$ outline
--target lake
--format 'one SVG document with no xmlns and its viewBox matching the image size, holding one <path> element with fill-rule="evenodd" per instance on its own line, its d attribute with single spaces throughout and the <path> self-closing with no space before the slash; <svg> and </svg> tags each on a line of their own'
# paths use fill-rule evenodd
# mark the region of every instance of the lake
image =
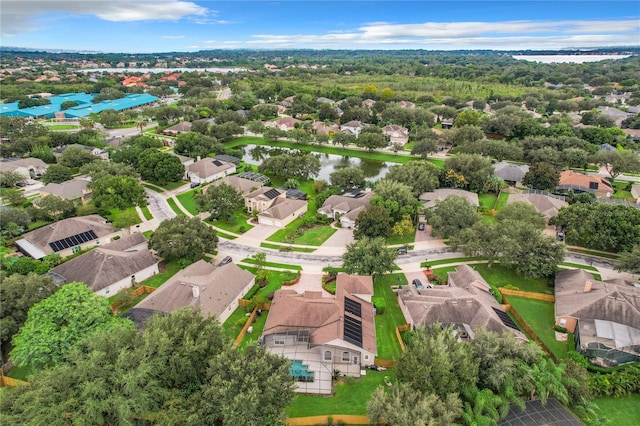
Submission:
<svg viewBox="0 0 640 426">
<path fill-rule="evenodd" d="M 578 63 L 595 62 L 612 59 L 623 59 L 632 55 L 598 55 L 581 54 L 577 55 L 513 55 L 513 59 L 544 63 Z"/>
<path fill-rule="evenodd" d="M 323 179 L 329 182 L 331 173 L 337 169 L 348 167 L 355 167 L 362 170 L 366 179 L 371 181 L 375 181 L 384 177 L 387 173 L 390 166 L 396 165 L 396 163 L 388 163 L 381 161 L 331 154 L 312 152 L 321 162 L 321 169 L 317 179 Z M 280 152 L 288 152 L 293 150 L 286 148 L 281 148 L 250 144 L 237 147 L 245 150 L 242 159 L 246 164 L 259 165 L 273 153 Z"/>
</svg>

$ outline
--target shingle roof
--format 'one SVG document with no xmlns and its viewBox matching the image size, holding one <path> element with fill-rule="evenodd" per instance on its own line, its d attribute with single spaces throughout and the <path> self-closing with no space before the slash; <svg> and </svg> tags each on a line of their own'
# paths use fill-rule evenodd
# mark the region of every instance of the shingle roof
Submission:
<svg viewBox="0 0 640 426">
<path fill-rule="evenodd" d="M 494 175 L 506 181 L 521 182 L 524 176 L 529 170 L 529 166 L 525 164 L 523 165 L 514 164 L 503 161 L 494 165 Z"/>
<path fill-rule="evenodd" d="M 253 189 L 262 187 L 262 183 L 247 179 L 236 176 L 226 176 L 223 178 L 212 182 L 212 185 L 217 186 L 223 183 L 227 184 L 234 187 L 239 193 L 243 194 Z M 205 189 L 205 190 L 209 187 L 206 187 Z"/>
<path fill-rule="evenodd" d="M 190 165 L 186 166 L 187 170 L 197 175 L 201 179 L 205 179 L 216 174 L 229 169 L 230 169 L 236 166 L 230 163 L 223 162 L 209 158 L 205 158 Z"/>
<path fill-rule="evenodd" d="M 441 188 L 431 192 L 427 192 L 423 193 L 419 196 L 419 200 L 425 201 L 424 208 L 430 208 L 435 206 L 438 201 L 441 201 L 452 195 L 463 197 L 467 199 L 473 206 L 478 207 L 479 205 L 478 195 L 472 192 L 464 190 L 451 188 Z"/>
<path fill-rule="evenodd" d="M 280 190 L 272 188 L 273 187 L 264 186 L 246 195 L 247 199 L 271 200 L 280 196 L 284 191 L 281 192 Z"/>
<path fill-rule="evenodd" d="M 522 193 L 518 194 L 510 194 L 506 204 L 510 204 L 516 202 L 525 202 L 532 205 L 536 210 L 546 218 L 557 216 L 559 209 L 568 205 L 568 202 L 542 194 L 528 193 Z"/>
<path fill-rule="evenodd" d="M 140 233 L 135 233 L 95 249 L 69 261 L 61 264 L 52 269 L 50 272 L 64 278 L 66 282 L 76 281 L 85 283 L 95 292 L 103 289 L 125 278 L 132 276 L 153 265 L 158 263 L 158 259 L 148 250 L 146 238 Z"/>
<path fill-rule="evenodd" d="M 318 211 L 327 214 L 331 214 L 333 210 L 336 210 L 346 212 L 362 208 L 366 209 L 370 207 L 371 198 L 376 194 L 373 192 L 369 192 L 361 197 L 349 197 L 342 195 L 333 195 L 326 199 L 322 206 Z"/>
<path fill-rule="evenodd" d="M 288 217 L 307 204 L 307 200 L 302 200 L 282 198 L 277 198 L 269 208 L 258 214 L 261 216 L 277 219 L 283 219 Z"/>
<path fill-rule="evenodd" d="M 180 308 L 190 306 L 201 309 L 206 316 L 214 315 L 219 316 L 234 300 L 238 298 L 241 291 L 253 281 L 254 277 L 250 272 L 239 268 L 236 264 L 230 263 L 223 266 L 217 266 L 200 260 L 179 272 L 136 306 L 136 308 L 143 308 L 170 313 Z"/>
<path fill-rule="evenodd" d="M 77 178 L 60 183 L 50 183 L 41 188 L 40 192 L 45 194 L 54 195 L 67 200 L 74 200 L 81 197 L 87 193 L 87 187 L 90 180 Z"/>
<path fill-rule="evenodd" d="M 590 188 L 590 184 L 594 183 L 598 185 L 598 190 L 606 190 L 613 191 L 611 184 L 603 178 L 596 176 L 592 176 L 586 175 L 568 170 L 567 170 L 560 173 L 559 186 L 566 185 L 570 185 L 582 187 L 586 188 Z"/>
</svg>

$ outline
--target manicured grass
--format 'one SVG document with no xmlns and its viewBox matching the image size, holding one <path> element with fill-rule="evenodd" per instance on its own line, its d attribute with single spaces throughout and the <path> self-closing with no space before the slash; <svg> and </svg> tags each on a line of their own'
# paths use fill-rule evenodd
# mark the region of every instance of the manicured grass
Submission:
<svg viewBox="0 0 640 426">
<path fill-rule="evenodd" d="M 241 234 L 253 228 L 254 226 L 247 222 L 251 218 L 244 210 L 235 211 L 233 215 L 233 223 L 226 221 L 212 221 L 206 220 L 207 222 L 216 227 L 227 231 L 232 233 Z"/>
<path fill-rule="evenodd" d="M 315 145 L 305 145 L 287 141 L 283 141 L 271 142 L 261 138 L 243 136 L 225 143 L 225 146 L 231 148 L 238 146 L 251 144 L 296 149 L 303 151 L 316 152 L 346 156 L 367 159 L 396 163 L 406 163 L 413 160 L 419 159 L 419 157 L 413 156 L 398 155 L 390 153 L 376 152 L 372 152 L 342 148 L 341 146 Z M 433 160 L 434 164 L 439 163 L 444 164 L 443 160 Z"/>
<path fill-rule="evenodd" d="M 141 208 L 141 210 L 145 219 L 146 220 L 150 220 L 154 218 L 149 210 L 148 206 L 145 206 Z"/>
<path fill-rule="evenodd" d="M 497 200 L 497 195 L 492 193 L 486 193 L 482 194 L 479 194 L 478 196 L 480 207 L 484 207 L 487 210 L 493 210 Z"/>
<path fill-rule="evenodd" d="M 393 234 L 388 238 L 387 243 L 388 245 L 407 244 L 413 243 L 415 240 L 415 231 L 414 233 L 406 234 L 402 237 L 396 234 Z"/>
<path fill-rule="evenodd" d="M 322 226 L 318 225 L 308 229 L 303 227 L 303 220 L 300 218 L 291 222 L 284 228 L 280 229 L 266 239 L 267 241 L 278 242 L 285 242 L 294 244 L 316 246 L 322 245 L 330 236 L 334 234 L 337 230 L 327 225 Z"/>
<path fill-rule="evenodd" d="M 266 286 L 258 289 L 255 295 L 265 297 L 265 298 L 272 292 L 276 291 L 282 287 L 282 282 L 291 280 L 296 278 L 298 272 L 267 270 L 265 270 L 267 277 L 268 282 Z M 240 266 L 244 269 L 254 274 L 256 273 L 256 268 L 247 266 Z"/>
<path fill-rule="evenodd" d="M 236 239 L 237 238 L 236 236 L 225 233 L 224 232 L 216 231 L 217 236 L 223 238 L 230 240 Z"/>
<path fill-rule="evenodd" d="M 199 209 L 196 203 L 194 198 L 195 192 L 193 190 L 175 196 L 185 209 L 190 213 L 195 216 L 199 213 Z"/>
<path fill-rule="evenodd" d="M 274 262 L 264 262 L 264 266 L 267 267 L 279 268 L 286 269 L 298 270 L 302 270 L 302 267 L 298 265 L 294 265 L 278 263 Z M 256 263 L 254 259 L 250 258 L 246 258 L 242 260 L 239 262 L 250 264 L 254 264 Z"/>
<path fill-rule="evenodd" d="M 131 224 L 133 225 L 138 224 L 142 222 L 142 221 L 139 216 L 135 207 L 130 207 L 125 210 L 121 210 L 116 208 L 109 210 L 109 213 L 108 218 L 112 221 L 114 221 L 121 217 L 124 213 L 125 213 L 137 216 L 137 221 Z"/>
<path fill-rule="evenodd" d="M 146 183 L 141 184 L 146 188 L 150 189 L 156 192 L 160 193 L 164 192 L 163 189 L 160 188 L 153 185 Z"/>
<path fill-rule="evenodd" d="M 160 266 L 162 271 L 162 265 L 164 264 L 165 271 L 157 274 L 141 282 L 140 285 L 144 285 L 156 288 L 161 285 L 174 275 L 181 269 L 177 261 L 174 260 L 167 263 L 163 261 Z"/>
<path fill-rule="evenodd" d="M 473 264 L 472 267 L 480 273 L 493 288 L 503 287 L 510 284 L 516 286 L 521 290 L 526 291 L 547 294 L 554 294 L 553 288 L 548 285 L 546 280 L 541 278 L 534 278 L 524 277 L 518 274 L 504 266 L 495 263 L 492 268 L 488 268 L 486 264 Z"/>
<path fill-rule="evenodd" d="M 461 257 L 457 258 L 445 259 L 440 259 L 421 263 L 420 267 L 423 268 L 428 266 L 431 267 L 439 265 L 455 263 L 462 263 L 471 261 L 486 260 L 486 257 Z"/>
<path fill-rule="evenodd" d="M 601 415 L 605 416 L 609 421 L 608 424 L 618 426 L 637 426 L 640 422 L 640 394 L 635 393 L 627 396 L 617 398 L 609 397 L 596 398 L 591 401 L 598 406 L 597 412 Z"/>
<path fill-rule="evenodd" d="M 147 240 L 149 240 L 154 231 L 153 230 L 149 230 L 144 232 L 143 233 L 143 234 Z"/>
<path fill-rule="evenodd" d="M 574 268 L 584 269 L 590 271 L 599 271 L 595 267 L 587 265 L 578 264 L 569 262 L 561 262 L 560 265 L 563 266 Z"/>
<path fill-rule="evenodd" d="M 457 266 L 447 266 L 449 267 L 444 267 L 433 269 L 434 270 L 432 272 L 436 275 L 442 280 L 446 282 L 448 281 L 448 273 L 456 270 Z"/>
<path fill-rule="evenodd" d="M 265 243 L 264 242 L 260 244 L 260 247 L 278 250 L 280 251 L 294 251 L 298 252 L 311 253 L 315 251 L 317 249 L 312 248 L 296 247 L 284 245 L 280 245 L 267 243 Z M 282 248 L 285 248 L 285 250 L 282 250 Z"/>
<path fill-rule="evenodd" d="M 509 197 L 509 193 L 505 192 L 501 192 L 498 198 L 495 208 L 496 211 L 500 211 L 507 203 Z"/>
<path fill-rule="evenodd" d="M 55 125 L 48 125 L 45 127 L 49 130 L 54 130 L 52 131 L 61 130 L 67 130 L 78 129 L 79 127 L 78 125 L 68 124 L 59 124 Z"/>
<path fill-rule="evenodd" d="M 372 394 L 378 386 L 384 386 L 384 380 L 386 376 L 391 382 L 395 382 L 395 370 L 379 371 L 367 370 L 367 374 L 349 385 L 343 380 L 336 386 L 334 394 L 330 397 L 315 395 L 296 395 L 293 401 L 286 410 L 288 417 L 303 417 L 319 415 L 345 414 L 350 415 L 367 415 L 367 404 Z"/>
<path fill-rule="evenodd" d="M 594 250 L 587 249 L 585 248 L 569 247 L 566 249 L 570 252 L 580 253 L 585 254 L 612 259 L 617 259 L 619 258 L 619 254 L 614 253 L 610 253 Z"/>
<path fill-rule="evenodd" d="M 178 188 L 188 183 L 187 181 L 181 180 L 179 181 L 174 182 L 170 182 L 163 184 L 162 184 L 158 182 L 151 182 L 152 184 L 163 188 L 167 191 L 170 191 Z"/>
<path fill-rule="evenodd" d="M 250 346 L 255 346 L 258 342 L 258 338 L 262 335 L 267 318 L 268 314 L 268 311 L 263 311 L 261 315 L 256 317 L 252 325 L 253 329 L 251 334 L 247 333 L 246 332 L 244 336 L 238 347 L 242 352 L 246 348 Z"/>
<path fill-rule="evenodd" d="M 612 198 L 617 199 L 633 199 L 631 192 L 626 189 L 630 186 L 628 181 L 612 181 L 611 183 L 615 190 L 614 195 L 613 193 Z"/>
<path fill-rule="evenodd" d="M 175 201 L 171 198 L 168 198 L 166 201 L 171 208 L 177 215 L 184 216 L 186 215 L 177 205 Z"/>
<path fill-rule="evenodd" d="M 540 339 L 554 353 L 559 360 L 566 356 L 568 350 L 574 346 L 570 343 L 574 340 L 569 338 L 567 342 L 560 342 L 555 339 L 555 333 L 553 327 L 555 323 L 555 314 L 554 303 L 512 296 L 507 296 L 508 301 L 517 312 L 534 331 Z"/>
<path fill-rule="evenodd" d="M 374 282 L 374 296 L 384 298 L 386 303 L 386 308 L 384 313 L 375 317 L 376 336 L 378 353 L 378 357 L 382 359 L 395 359 L 400 355 L 402 351 L 396 335 L 396 327 L 407 322 L 399 306 L 397 299 L 397 295 L 391 288 L 392 285 L 403 285 L 407 284 L 406 278 L 404 274 L 400 273 L 398 274 L 390 274 L 377 277 Z"/>
<path fill-rule="evenodd" d="M 238 307 L 227 319 L 222 325 L 222 329 L 224 334 L 229 340 L 233 341 L 239 334 L 246 321 L 248 316 L 247 310 L 243 307 Z M 239 320 L 244 319 L 244 322 Z"/>
</svg>

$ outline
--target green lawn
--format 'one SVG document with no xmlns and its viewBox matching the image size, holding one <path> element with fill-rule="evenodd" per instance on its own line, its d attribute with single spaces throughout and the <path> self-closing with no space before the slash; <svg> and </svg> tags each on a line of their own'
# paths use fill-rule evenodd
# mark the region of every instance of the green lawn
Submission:
<svg viewBox="0 0 640 426">
<path fill-rule="evenodd" d="M 245 348 L 249 346 L 254 346 L 258 343 L 258 338 L 262 335 L 266 322 L 268 311 L 264 311 L 260 316 L 256 316 L 254 323 L 252 325 L 253 329 L 251 334 L 247 333 L 246 332 L 244 336 L 238 347 L 240 350 L 244 351 Z"/>
<path fill-rule="evenodd" d="M 302 245 L 319 246 L 323 244 L 323 243 L 338 230 L 328 225 L 317 225 L 311 228 L 304 228 L 302 217 L 293 221 L 267 238 L 267 241 L 278 242 L 283 242 Z"/>
<path fill-rule="evenodd" d="M 242 209 L 234 212 L 233 219 L 232 223 L 225 221 L 211 221 L 207 220 L 207 222 L 218 228 L 220 228 L 232 233 L 241 234 L 253 228 L 254 226 L 247 222 L 251 217 Z"/>
<path fill-rule="evenodd" d="M 236 236 L 225 233 L 224 232 L 216 231 L 217 236 L 230 240 L 236 239 L 237 238 Z"/>
<path fill-rule="evenodd" d="M 569 262 L 561 262 L 560 265 L 563 266 L 574 268 L 584 269 L 590 271 L 599 271 L 595 267 L 587 265 L 578 264 Z"/>
<path fill-rule="evenodd" d="M 541 278 L 534 278 L 524 277 L 515 273 L 515 272 L 508 268 L 499 264 L 495 264 L 489 269 L 486 264 L 473 264 L 472 267 L 480 273 L 493 288 L 503 287 L 510 284 L 515 286 L 524 291 L 548 294 L 554 294 L 553 288 L 548 285 L 546 280 Z"/>
<path fill-rule="evenodd" d="M 459 257 L 461 258 L 441 259 L 435 260 L 422 262 L 420 266 L 425 268 L 427 265 L 431 267 L 439 265 L 455 263 L 460 263 L 472 261 L 483 260 L 487 259 L 484 257 Z"/>
<path fill-rule="evenodd" d="M 553 327 L 555 323 L 555 314 L 554 303 L 535 300 L 512 296 L 507 296 L 509 302 L 512 306 L 535 332 L 537 335 L 556 356 L 559 360 L 566 356 L 568 350 L 573 347 L 573 338 L 570 338 L 568 342 L 560 342 L 555 339 L 555 333 Z"/>
<path fill-rule="evenodd" d="M 156 192 L 160 193 L 164 192 L 162 189 L 154 185 L 153 185 L 146 183 L 141 184 L 146 188 L 150 189 Z"/>
<path fill-rule="evenodd" d="M 282 287 L 282 282 L 294 279 L 297 275 L 297 272 L 266 270 L 268 284 L 264 287 L 259 289 L 256 293 L 256 295 L 266 297 L 272 292 L 276 291 Z M 256 273 L 256 269 L 254 267 L 244 266 L 240 266 L 244 269 L 254 274 Z"/>
<path fill-rule="evenodd" d="M 154 231 L 153 230 L 149 230 L 144 232 L 143 233 L 143 234 L 147 240 L 149 240 Z"/>
<path fill-rule="evenodd" d="M 121 210 L 117 208 L 116 208 L 109 210 L 108 218 L 112 221 L 115 221 L 123 215 L 123 213 L 131 214 L 136 216 L 138 220 L 134 223 L 131 224 L 133 225 L 138 224 L 142 222 L 142 221 L 139 216 L 135 207 L 130 207 L 125 210 Z"/>
<path fill-rule="evenodd" d="M 570 247 L 569 246 L 568 251 L 577 253 L 581 253 L 596 256 L 612 259 L 617 259 L 619 258 L 619 254 L 613 253 L 609 253 L 596 250 L 592 250 L 584 248 L 580 248 Z"/>
<path fill-rule="evenodd" d="M 52 131 L 61 130 L 67 130 L 78 129 L 79 127 L 78 125 L 68 124 L 58 124 L 54 125 L 48 125 L 45 127 L 49 130 L 54 130 Z"/>
<path fill-rule="evenodd" d="M 199 210 L 194 198 L 195 190 L 193 190 L 175 196 L 185 209 L 194 216 L 198 214 Z"/>
<path fill-rule="evenodd" d="M 398 274 L 390 274 L 377 277 L 374 282 L 374 296 L 384 298 L 386 303 L 386 308 L 384 313 L 375 317 L 376 337 L 377 341 L 378 357 L 382 359 L 395 359 L 401 354 L 401 348 L 396 335 L 396 327 L 407 322 L 399 306 L 396 293 L 392 291 L 391 285 L 403 285 L 407 284 L 406 278 L 404 274 L 400 273 Z"/>
<path fill-rule="evenodd" d="M 311 253 L 317 250 L 313 248 L 297 247 L 281 245 L 266 243 L 265 244 L 264 242 L 260 244 L 260 247 L 278 250 L 281 251 L 294 251 L 298 252 Z"/>
<path fill-rule="evenodd" d="M 501 192 L 498 198 L 495 208 L 496 211 L 500 211 L 507 203 L 509 197 L 509 193 L 505 192 Z"/>
<path fill-rule="evenodd" d="M 495 206 L 497 199 L 497 195 L 493 193 L 485 193 L 483 194 L 479 194 L 478 196 L 480 207 L 484 207 L 487 210 L 493 210 Z"/>
<path fill-rule="evenodd" d="M 150 220 L 154 218 L 149 210 L 148 206 L 145 206 L 141 208 L 143 215 L 146 220 Z"/>
<path fill-rule="evenodd" d="M 180 181 L 172 182 L 168 182 L 164 184 L 162 184 L 159 182 L 153 182 L 152 180 L 151 184 L 152 184 L 165 189 L 166 191 L 170 191 L 178 188 L 190 182 L 182 180 L 181 180 Z"/>
<path fill-rule="evenodd" d="M 330 397 L 314 395 L 296 395 L 292 403 L 286 410 L 289 417 L 303 417 L 321 415 L 343 414 L 350 415 L 367 415 L 367 404 L 375 389 L 379 386 L 384 385 L 384 380 L 386 376 L 391 382 L 395 382 L 395 371 L 391 370 L 379 372 L 375 371 L 367 370 L 367 374 L 351 384 L 342 381 L 336 386 L 334 394 Z"/>
<path fill-rule="evenodd" d="M 640 394 L 635 393 L 627 396 L 617 398 L 609 397 L 596 398 L 591 401 L 598 406 L 598 414 L 605 416 L 609 420 L 609 424 L 613 426 L 637 426 L 640 422 Z"/>
<path fill-rule="evenodd" d="M 617 199 L 632 199 L 631 191 L 626 188 L 629 188 L 630 182 L 626 181 L 612 181 L 611 183 L 615 190 L 614 195 L 613 193 L 612 198 Z"/>
<path fill-rule="evenodd" d="M 140 285 L 144 285 L 157 288 L 178 272 L 180 268 L 178 261 L 171 261 L 167 263 L 163 261 L 159 266 L 160 270 L 164 270 L 164 272 L 161 272 L 141 282 Z"/>
<path fill-rule="evenodd" d="M 246 309 L 243 307 L 238 307 L 227 319 L 222 325 L 222 329 L 224 334 L 229 340 L 233 341 L 238 336 L 244 325 L 248 317 Z M 241 321 L 242 318 L 245 321 Z"/>
<path fill-rule="evenodd" d="M 175 213 L 180 216 L 185 216 L 186 214 L 179 208 L 174 200 L 175 199 L 169 198 L 166 200 L 168 204 Z"/>
<path fill-rule="evenodd" d="M 415 240 L 415 232 L 413 233 L 407 234 L 403 236 L 402 237 L 396 234 L 393 234 L 388 238 L 387 243 L 388 245 L 407 244 L 413 243 Z"/>
<path fill-rule="evenodd" d="M 294 265 L 278 263 L 274 262 L 265 262 L 264 265 L 266 267 L 270 267 L 286 269 L 298 270 L 302 270 L 302 267 L 298 265 Z M 242 260 L 239 262 L 250 264 L 255 264 L 255 260 L 251 258 L 246 258 Z"/>
</svg>

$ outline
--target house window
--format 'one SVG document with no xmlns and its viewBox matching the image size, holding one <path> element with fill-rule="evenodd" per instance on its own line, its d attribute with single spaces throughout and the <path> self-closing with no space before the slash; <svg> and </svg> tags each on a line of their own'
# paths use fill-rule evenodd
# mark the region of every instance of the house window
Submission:
<svg viewBox="0 0 640 426">
<path fill-rule="evenodd" d="M 330 351 L 325 351 L 324 354 L 324 360 L 327 361 L 331 361 L 332 357 L 332 352 Z"/>
<path fill-rule="evenodd" d="M 369 355 L 364 355 L 364 360 L 367 361 L 369 360 Z"/>
<path fill-rule="evenodd" d="M 274 344 L 277 345 L 284 345 L 285 343 L 285 338 L 281 336 L 278 336 L 274 338 Z"/>
<path fill-rule="evenodd" d="M 342 361 L 344 361 L 348 362 L 350 358 L 350 356 L 349 352 L 346 352 L 346 351 L 342 353 Z"/>
<path fill-rule="evenodd" d="M 81 249 L 80 246 L 74 246 L 72 249 L 72 253 L 75 253 L 73 254 L 80 252 Z"/>
</svg>

